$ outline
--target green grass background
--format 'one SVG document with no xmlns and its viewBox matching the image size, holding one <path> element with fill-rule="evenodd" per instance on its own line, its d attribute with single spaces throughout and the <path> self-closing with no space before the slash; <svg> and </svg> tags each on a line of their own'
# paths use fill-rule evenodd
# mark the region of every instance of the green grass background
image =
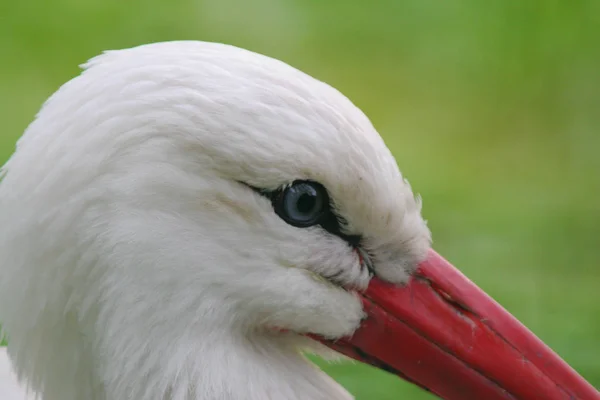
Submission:
<svg viewBox="0 0 600 400">
<path fill-rule="evenodd" d="M 354 1 L 346 0 L 193 0 L 51 0 L 0 1 L 0 162 L 12 153 L 15 142 L 47 96 L 78 72 L 77 65 L 103 50 L 174 39 L 195 39 L 230 43 L 279 58 L 340 89 L 368 114 L 396 156 L 400 167 L 424 200 L 424 213 L 434 234 L 435 247 L 548 343 L 594 385 L 600 388 L 600 2 L 596 0 L 553 1 L 461 0 L 453 1 L 407 0 Z M 349 364 L 321 365 L 360 399 L 427 399 L 432 397 L 391 376 L 368 367 Z"/>
</svg>

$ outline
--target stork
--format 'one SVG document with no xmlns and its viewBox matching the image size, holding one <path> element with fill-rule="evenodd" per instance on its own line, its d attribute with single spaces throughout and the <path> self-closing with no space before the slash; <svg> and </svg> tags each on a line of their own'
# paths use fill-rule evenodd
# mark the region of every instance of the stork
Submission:
<svg viewBox="0 0 600 400">
<path fill-rule="evenodd" d="M 0 320 L 8 342 L 7 354 L 15 374 L 5 367 L 2 378 L 13 391 L 0 395 L 3 400 L 23 400 L 27 395 L 45 400 L 343 400 L 352 396 L 302 356 L 302 352 L 340 353 L 398 375 L 445 399 L 600 399 L 600 394 L 535 336 L 431 248 L 430 232 L 421 215 L 421 204 L 398 169 L 396 161 L 366 116 L 337 90 L 278 60 L 224 44 L 183 41 L 159 43 L 104 53 L 85 64 L 83 73 L 61 87 L 45 104 L 17 144 L 17 149 L 0 174 Z"/>
</svg>

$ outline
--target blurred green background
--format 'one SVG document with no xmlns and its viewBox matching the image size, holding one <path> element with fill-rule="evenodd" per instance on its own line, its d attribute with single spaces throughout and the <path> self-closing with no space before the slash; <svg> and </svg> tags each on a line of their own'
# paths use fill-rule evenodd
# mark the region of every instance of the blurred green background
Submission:
<svg viewBox="0 0 600 400">
<path fill-rule="evenodd" d="M 468 1 L 392 0 L 383 1 L 199 0 L 95 0 L 1 1 L 0 8 L 0 162 L 4 162 L 14 149 L 15 142 L 45 100 L 58 86 L 78 73 L 78 64 L 106 49 L 122 48 L 155 41 L 190 39 L 225 42 L 279 58 L 340 89 L 368 114 L 397 157 L 400 167 L 424 200 L 424 213 L 434 234 L 435 247 L 548 343 L 595 386 L 600 387 L 600 131 L 600 1 L 472 0 Z M 427 399 L 432 397 L 378 370 L 351 364 L 321 365 L 360 399 Z"/>
</svg>

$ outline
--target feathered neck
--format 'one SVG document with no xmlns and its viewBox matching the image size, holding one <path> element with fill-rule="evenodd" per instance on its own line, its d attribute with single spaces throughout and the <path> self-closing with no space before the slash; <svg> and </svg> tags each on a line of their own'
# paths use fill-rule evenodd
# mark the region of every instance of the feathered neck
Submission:
<svg viewBox="0 0 600 400">
<path fill-rule="evenodd" d="M 229 400 L 349 400 L 353 398 L 348 392 L 303 356 L 298 347 L 306 340 L 293 334 L 262 333 L 258 334 L 244 335 L 225 334 L 206 338 L 201 341 L 190 338 L 164 344 L 160 351 L 148 349 L 139 362 L 130 364 L 131 369 L 114 375 L 119 384 L 109 386 L 124 389 L 118 393 L 106 393 L 107 398 L 121 398 L 179 400 L 211 400 L 218 399 Z"/>
</svg>

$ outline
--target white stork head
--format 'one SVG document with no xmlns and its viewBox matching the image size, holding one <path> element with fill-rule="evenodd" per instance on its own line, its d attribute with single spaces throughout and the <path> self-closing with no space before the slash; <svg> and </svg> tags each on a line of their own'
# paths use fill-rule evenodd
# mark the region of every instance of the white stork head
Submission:
<svg viewBox="0 0 600 400">
<path fill-rule="evenodd" d="M 18 375 L 45 400 L 116 399 L 206 400 L 213 399 L 347 399 L 347 392 L 301 357 L 299 348 L 326 349 L 306 334 L 340 351 L 339 343 L 326 341 L 353 336 L 369 314 L 362 294 L 373 279 L 386 290 L 384 282 L 405 285 L 419 264 L 429 256 L 430 234 L 420 214 L 420 206 L 386 146 L 365 115 L 338 91 L 279 61 L 230 46 L 197 42 L 170 42 L 105 53 L 89 62 L 81 75 L 66 84 L 49 99 L 18 144 L 17 151 L 3 169 L 0 190 L 0 318 L 9 340 L 9 352 Z M 452 391 L 397 367 L 398 373 L 450 399 Z M 411 346 L 408 338 L 396 344 Z"/>
</svg>

